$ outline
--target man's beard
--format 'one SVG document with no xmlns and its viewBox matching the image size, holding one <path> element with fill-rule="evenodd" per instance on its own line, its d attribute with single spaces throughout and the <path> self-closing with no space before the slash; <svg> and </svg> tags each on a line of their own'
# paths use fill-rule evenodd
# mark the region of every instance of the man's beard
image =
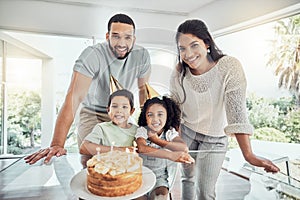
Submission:
<svg viewBox="0 0 300 200">
<path fill-rule="evenodd" d="M 114 49 L 110 43 L 110 41 L 108 41 L 109 45 L 109 47 L 113 53 L 117 58 L 117 59 L 121 60 L 126 58 L 129 54 L 133 48 L 133 45 L 131 49 L 129 49 L 123 57 L 120 57 L 118 53 L 117 54 L 117 50 Z"/>
</svg>

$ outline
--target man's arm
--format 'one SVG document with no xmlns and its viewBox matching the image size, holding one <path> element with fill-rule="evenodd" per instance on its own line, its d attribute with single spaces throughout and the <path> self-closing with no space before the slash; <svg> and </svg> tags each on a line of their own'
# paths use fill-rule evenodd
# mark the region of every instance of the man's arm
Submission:
<svg viewBox="0 0 300 200">
<path fill-rule="evenodd" d="M 144 104 L 146 100 L 146 96 L 147 98 L 145 83 L 147 83 L 149 80 L 149 76 L 151 75 L 147 75 L 147 76 L 142 78 L 138 78 L 137 82 L 138 80 L 139 96 L 139 100 L 140 106 L 141 108 Z"/>
<path fill-rule="evenodd" d="M 71 81 L 65 100 L 59 113 L 56 122 L 53 138 L 51 143 L 50 148 L 43 149 L 24 158 L 28 164 L 33 164 L 37 161 L 46 156 L 44 163 L 48 163 L 53 156 L 60 156 L 67 153 L 64 147 L 65 141 L 71 125 L 72 125 L 76 112 L 80 104 L 86 95 L 90 86 L 92 79 L 86 76 L 74 71 L 72 77 Z"/>
<path fill-rule="evenodd" d="M 64 147 L 64 144 L 71 125 L 72 125 L 75 115 L 80 104 L 83 100 L 87 93 L 92 79 L 86 76 L 81 74 L 78 72 L 73 72 L 71 83 L 68 90 L 64 103 L 58 115 L 56 122 L 56 126 L 55 126 L 53 138 L 50 146 L 57 146 Z"/>
</svg>

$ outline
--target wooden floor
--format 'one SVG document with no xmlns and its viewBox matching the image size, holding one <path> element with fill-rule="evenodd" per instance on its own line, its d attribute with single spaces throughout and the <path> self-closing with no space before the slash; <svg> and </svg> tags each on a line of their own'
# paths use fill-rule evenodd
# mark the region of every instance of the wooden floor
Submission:
<svg viewBox="0 0 300 200">
<path fill-rule="evenodd" d="M 243 200 L 245 196 L 249 193 L 250 189 L 250 185 L 249 181 L 234 174 L 228 172 L 222 169 L 219 178 L 217 182 L 216 189 L 217 200 Z M 173 200 L 180 200 L 181 198 L 181 192 L 180 188 L 181 186 L 180 177 L 180 173 L 178 173 L 177 176 L 176 181 L 173 188 L 171 192 Z"/>
</svg>

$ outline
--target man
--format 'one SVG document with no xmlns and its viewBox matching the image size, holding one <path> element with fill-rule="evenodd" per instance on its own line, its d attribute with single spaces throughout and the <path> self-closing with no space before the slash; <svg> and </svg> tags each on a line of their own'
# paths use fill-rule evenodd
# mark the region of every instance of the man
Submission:
<svg viewBox="0 0 300 200">
<path fill-rule="evenodd" d="M 57 118 L 52 141 L 50 147 L 40 150 L 24 158 L 28 164 L 33 164 L 42 158 L 46 157 L 44 161 L 46 164 L 54 156 L 58 157 L 67 153 L 64 147 L 67 135 L 72 124 L 78 107 L 82 102 L 82 108 L 80 112 L 80 118 L 78 130 L 78 146 L 80 146 L 85 136 L 90 133 L 93 128 L 98 122 L 109 121 L 106 108 L 110 91 L 110 77 L 111 75 L 118 80 L 123 87 L 127 89 L 132 89 L 136 79 L 139 90 L 140 105 L 143 105 L 145 97 L 145 84 L 148 80 L 150 75 L 150 57 L 148 51 L 142 47 L 135 45 L 135 25 L 133 21 L 129 16 L 122 14 L 116 14 L 108 21 L 108 29 L 105 42 L 88 47 L 84 50 L 76 61 L 73 70 L 72 79 L 63 104 Z M 87 158 L 81 160 L 84 167 Z"/>
</svg>

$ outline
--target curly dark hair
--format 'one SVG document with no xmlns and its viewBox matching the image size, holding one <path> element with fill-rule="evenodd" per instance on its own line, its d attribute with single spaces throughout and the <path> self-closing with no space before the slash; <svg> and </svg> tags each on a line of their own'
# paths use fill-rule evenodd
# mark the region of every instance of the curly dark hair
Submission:
<svg viewBox="0 0 300 200">
<path fill-rule="evenodd" d="M 176 131 L 178 131 L 180 124 L 181 111 L 179 106 L 175 101 L 168 97 L 164 96 L 161 98 L 163 99 L 156 97 L 149 99 L 145 102 L 139 117 L 138 121 L 138 125 L 141 126 L 147 126 L 146 115 L 148 108 L 154 104 L 159 104 L 163 106 L 166 109 L 167 113 L 167 118 L 166 123 L 163 129 L 164 129 L 164 133 L 172 128 L 175 128 Z"/>
</svg>

